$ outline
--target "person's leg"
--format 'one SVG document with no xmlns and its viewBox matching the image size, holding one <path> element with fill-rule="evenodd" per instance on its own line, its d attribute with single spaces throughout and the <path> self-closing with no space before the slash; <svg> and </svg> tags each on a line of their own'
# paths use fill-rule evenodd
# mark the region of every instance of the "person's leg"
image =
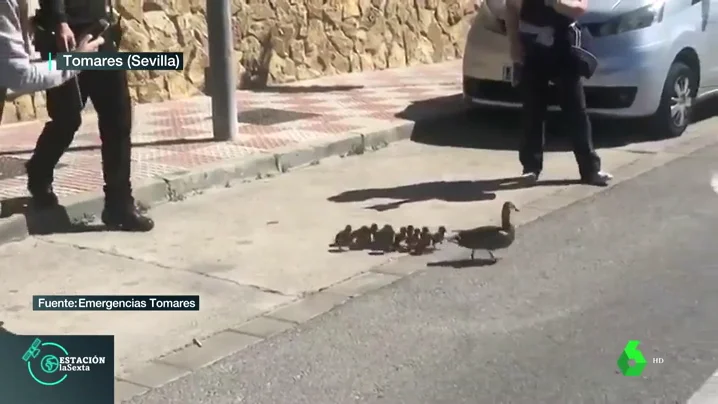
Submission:
<svg viewBox="0 0 718 404">
<path fill-rule="evenodd" d="M 132 196 L 131 177 L 131 141 L 132 119 L 132 105 L 129 92 L 126 71 L 89 71 L 84 73 L 93 84 L 89 94 L 98 116 L 98 123 L 102 146 L 102 155 L 105 198 L 105 206 L 102 216 L 103 222 L 111 228 L 130 231 L 149 231 L 155 226 L 152 220 L 140 214 L 136 207 Z"/>
<path fill-rule="evenodd" d="M 7 89 L 5 88 L 0 88 L 0 122 L 2 122 L 4 107 L 7 96 Z"/>
<path fill-rule="evenodd" d="M 48 114 L 50 120 L 46 123 L 37 141 L 33 155 L 26 164 L 28 179 L 28 189 L 37 207 L 50 207 L 58 204 L 58 200 L 52 189 L 54 169 L 62 156 L 72 142 L 75 134 L 82 122 L 81 113 L 87 99 L 87 95 L 82 83 L 84 72 L 77 79 L 73 78 L 61 86 L 46 91 L 46 106 Z"/>
<path fill-rule="evenodd" d="M 544 124 L 546 115 L 547 105 L 548 79 L 543 51 L 535 46 L 528 45 L 526 49 L 526 56 L 523 66 L 520 87 L 522 94 L 523 107 L 522 111 L 523 127 L 523 140 L 519 152 L 519 158 L 523 168 L 523 175 L 532 180 L 537 179 L 543 169 L 544 133 Z"/>
<path fill-rule="evenodd" d="M 572 64 L 570 59 L 566 58 L 561 70 L 555 79 L 562 113 L 573 142 L 573 150 L 579 169 L 580 177 L 583 182 L 598 185 L 606 185 L 611 178 L 610 174 L 601 171 L 601 161 L 594 148 L 592 137 L 592 127 L 586 109 L 584 89 L 577 68 Z"/>
</svg>

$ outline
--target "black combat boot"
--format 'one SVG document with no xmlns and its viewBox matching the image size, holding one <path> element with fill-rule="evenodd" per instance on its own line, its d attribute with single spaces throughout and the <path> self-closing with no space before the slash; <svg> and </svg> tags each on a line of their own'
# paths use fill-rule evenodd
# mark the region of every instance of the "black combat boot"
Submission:
<svg viewBox="0 0 718 404">
<path fill-rule="evenodd" d="M 105 187 L 105 206 L 101 218 L 102 222 L 111 230 L 115 230 L 135 232 L 146 232 L 151 231 L 154 227 L 154 221 L 150 218 L 143 215 L 135 205 L 134 200 L 131 196 L 116 197 L 118 194 L 108 193 Z"/>
<path fill-rule="evenodd" d="M 38 209 L 46 209 L 55 207 L 59 205 L 59 200 L 52 187 L 53 178 L 52 169 L 49 174 L 38 170 L 31 160 L 25 164 L 26 172 L 28 177 L 27 188 L 32 198 L 33 206 Z"/>
<path fill-rule="evenodd" d="M 585 184 L 597 186 L 607 186 L 613 178 L 612 174 L 602 171 L 597 171 L 599 172 L 594 172 L 590 174 L 585 175 L 581 175 L 581 182 Z"/>
</svg>

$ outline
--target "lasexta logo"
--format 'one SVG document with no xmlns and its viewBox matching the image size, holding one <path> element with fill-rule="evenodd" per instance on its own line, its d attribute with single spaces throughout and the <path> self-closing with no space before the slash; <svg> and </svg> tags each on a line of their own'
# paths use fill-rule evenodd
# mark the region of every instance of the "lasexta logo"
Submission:
<svg viewBox="0 0 718 404">
<path fill-rule="evenodd" d="M 622 353 L 618 359 L 617 364 L 619 369 L 624 376 L 632 377 L 636 377 L 641 375 L 647 363 L 647 362 L 643 354 L 638 348 L 640 344 L 640 340 L 630 340 L 625 346 Z"/>
</svg>

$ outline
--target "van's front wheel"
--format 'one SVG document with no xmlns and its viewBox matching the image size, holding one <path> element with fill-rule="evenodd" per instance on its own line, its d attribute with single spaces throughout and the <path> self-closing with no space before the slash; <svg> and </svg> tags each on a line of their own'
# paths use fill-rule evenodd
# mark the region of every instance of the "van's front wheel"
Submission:
<svg viewBox="0 0 718 404">
<path fill-rule="evenodd" d="M 671 138 L 681 136 L 691 121 L 691 114 L 697 90 L 697 81 L 698 73 L 682 62 L 676 61 L 672 65 L 668 73 L 662 94 L 661 100 L 658 109 L 651 119 L 651 125 L 655 134 L 660 138 Z"/>
</svg>

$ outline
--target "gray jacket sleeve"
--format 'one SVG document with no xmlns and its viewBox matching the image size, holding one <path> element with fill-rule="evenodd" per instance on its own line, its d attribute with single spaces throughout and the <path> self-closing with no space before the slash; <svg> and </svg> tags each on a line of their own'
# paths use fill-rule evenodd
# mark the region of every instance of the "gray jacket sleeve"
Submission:
<svg viewBox="0 0 718 404">
<path fill-rule="evenodd" d="M 41 61 L 32 62 L 25 48 L 25 42 L 20 22 L 20 13 L 17 0 L 0 0 L 0 87 L 11 89 L 18 93 L 32 92 L 44 90 L 61 85 L 76 75 L 78 71 L 71 71 L 51 70 L 48 62 Z"/>
</svg>

